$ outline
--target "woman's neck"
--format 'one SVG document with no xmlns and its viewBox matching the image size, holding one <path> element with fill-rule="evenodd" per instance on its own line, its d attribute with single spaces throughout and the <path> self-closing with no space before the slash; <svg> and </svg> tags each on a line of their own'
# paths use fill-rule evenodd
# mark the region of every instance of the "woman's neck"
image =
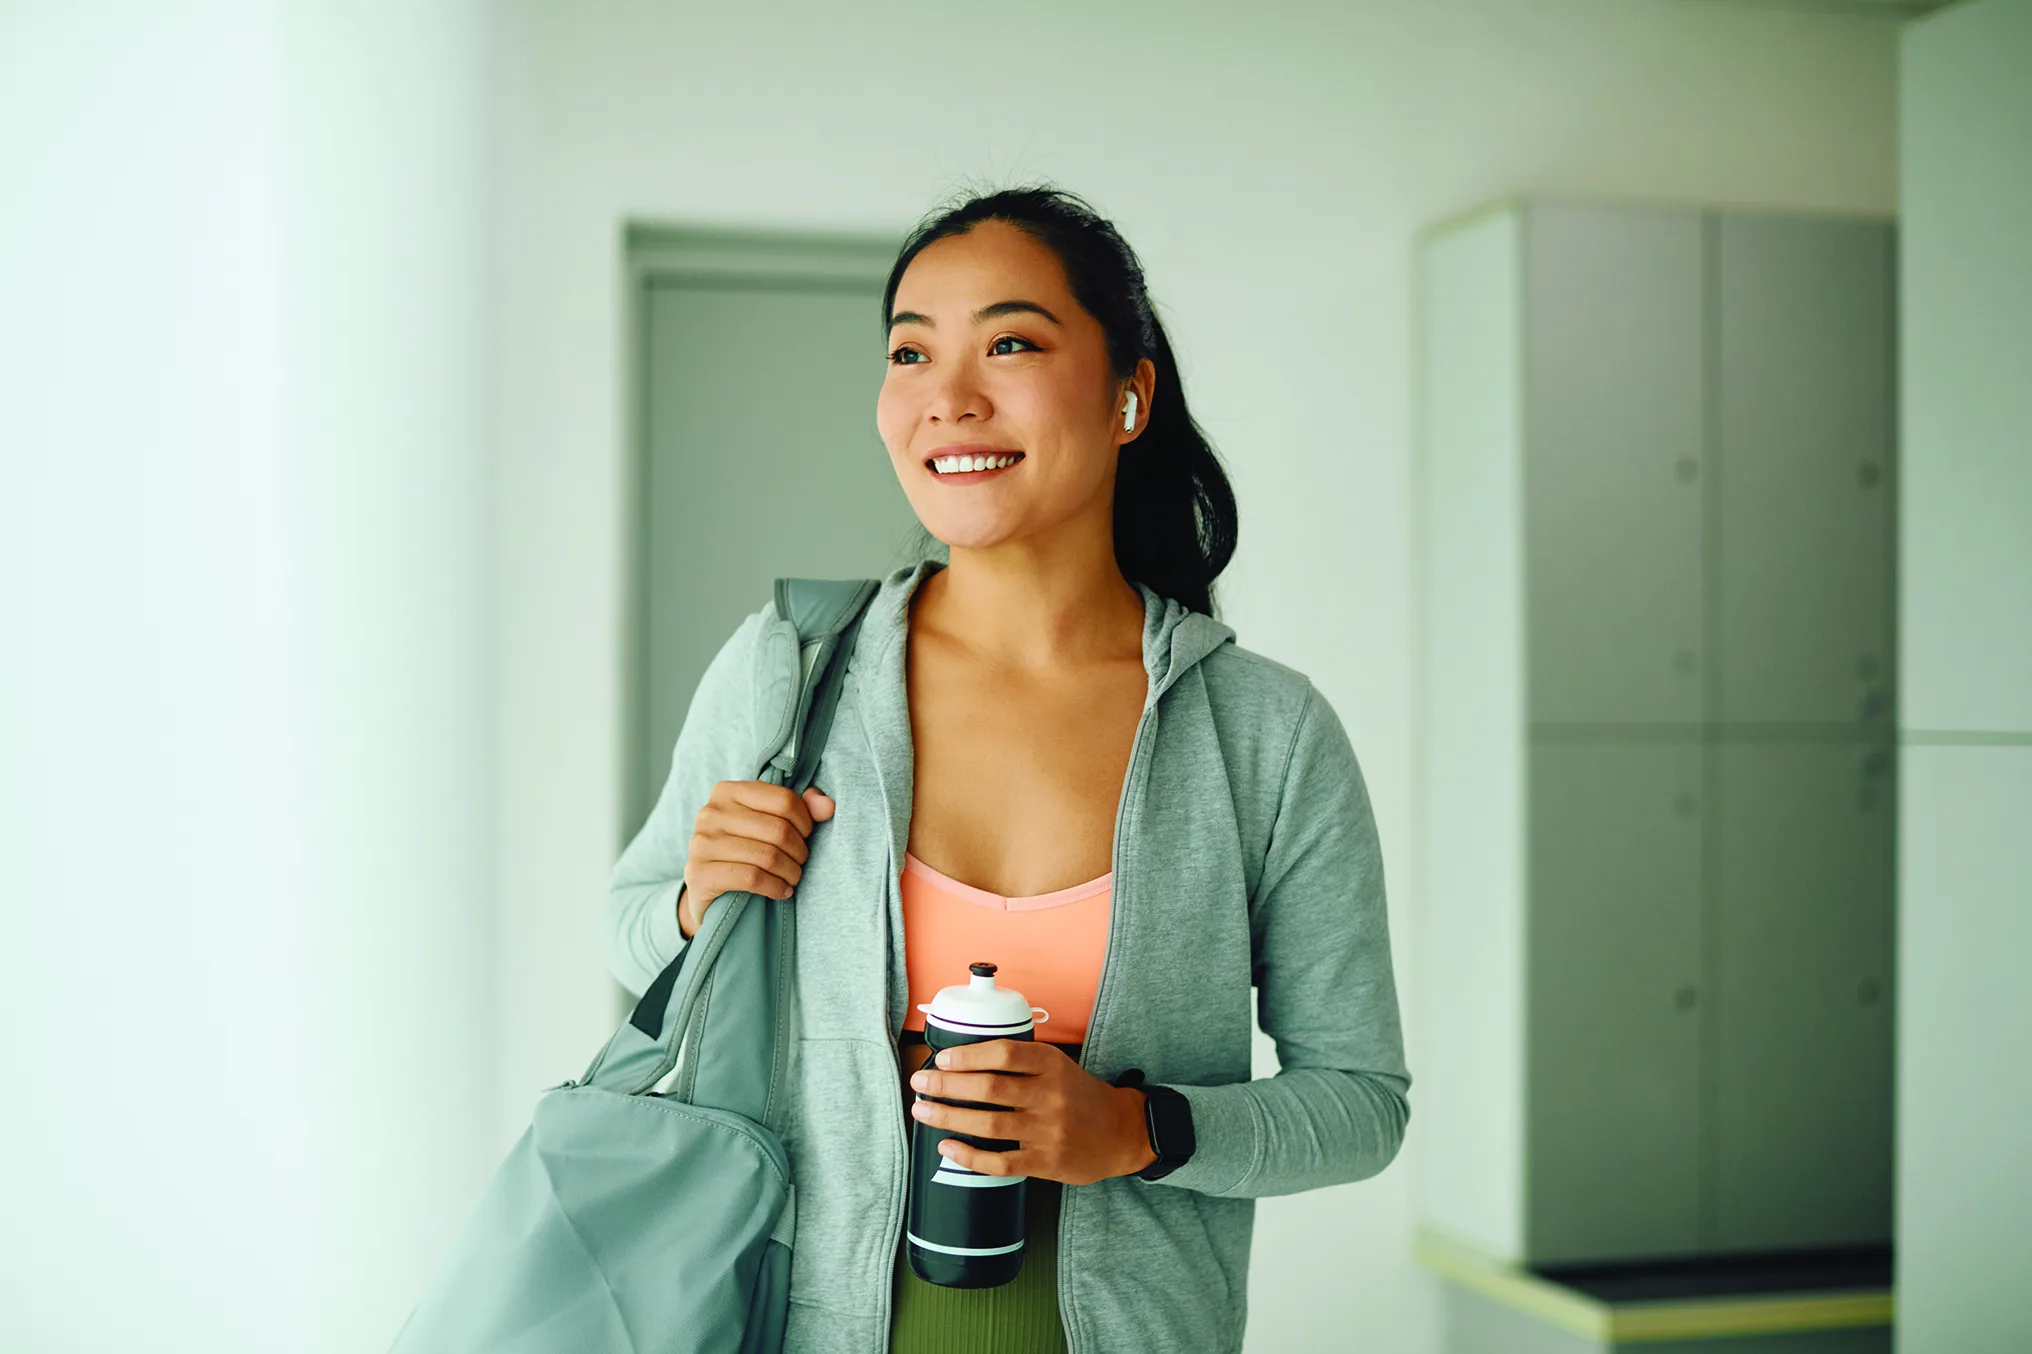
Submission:
<svg viewBox="0 0 2032 1354">
<path fill-rule="evenodd" d="M 1120 659 L 1126 650 L 1140 658 L 1145 606 L 1141 592 L 1122 575 L 1110 553 L 1103 568 L 1075 568 L 1060 560 L 1048 567 L 955 548 L 950 564 L 928 572 L 911 600 L 913 633 L 922 626 L 994 667 L 1072 667 Z"/>
</svg>

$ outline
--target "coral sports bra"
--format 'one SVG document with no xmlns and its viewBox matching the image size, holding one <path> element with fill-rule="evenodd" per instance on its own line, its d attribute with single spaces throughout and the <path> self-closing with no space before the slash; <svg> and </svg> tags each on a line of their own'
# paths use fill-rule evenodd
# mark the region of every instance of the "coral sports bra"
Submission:
<svg viewBox="0 0 2032 1354">
<path fill-rule="evenodd" d="M 925 1018 L 916 1006 L 930 1003 L 940 988 L 967 981 L 969 964 L 985 960 L 997 964 L 996 986 L 1014 989 L 1046 1013 L 1035 1026 L 1036 1039 L 1072 1046 L 1085 1041 L 1109 929 L 1112 873 L 1049 894 L 1009 898 L 953 880 L 906 851 L 901 888 L 909 998 L 904 1030 L 922 1032 Z"/>
</svg>

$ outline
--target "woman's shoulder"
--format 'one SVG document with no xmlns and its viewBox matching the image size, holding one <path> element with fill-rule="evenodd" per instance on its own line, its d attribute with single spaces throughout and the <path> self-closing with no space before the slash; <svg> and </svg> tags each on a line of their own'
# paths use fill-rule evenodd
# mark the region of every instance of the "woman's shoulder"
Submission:
<svg viewBox="0 0 2032 1354">
<path fill-rule="evenodd" d="M 1318 693 L 1305 672 L 1229 640 L 1200 660 L 1208 693 L 1217 718 L 1264 724 L 1289 731 Z"/>
<path fill-rule="evenodd" d="M 739 748 L 747 761 L 771 755 L 790 737 L 801 679 L 800 638 L 796 624 L 780 613 L 772 586 L 725 636 L 698 685 L 689 717 L 716 729 L 724 740 Z M 913 564 L 876 577 L 877 593 L 866 605 L 875 630 L 892 630 L 913 574 L 922 566 Z M 864 649 L 868 640 L 864 629 L 861 645 Z"/>
<path fill-rule="evenodd" d="M 1360 783 L 1362 771 L 1345 725 L 1329 700 L 1306 673 L 1293 666 L 1229 642 L 1208 654 L 1202 662 L 1213 721 L 1233 774 L 1250 783 L 1257 793 L 1282 797 L 1289 780 L 1323 776 Z"/>
<path fill-rule="evenodd" d="M 782 730 L 794 701 L 799 651 L 793 629 L 778 617 L 772 596 L 744 615 L 722 641 L 695 688 L 684 722 L 690 735 L 717 750 L 716 756 L 745 767 L 781 744 Z"/>
</svg>

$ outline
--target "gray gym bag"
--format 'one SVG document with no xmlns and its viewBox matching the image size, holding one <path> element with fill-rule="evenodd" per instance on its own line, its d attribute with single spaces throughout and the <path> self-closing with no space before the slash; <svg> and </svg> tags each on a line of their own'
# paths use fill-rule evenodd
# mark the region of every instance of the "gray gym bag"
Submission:
<svg viewBox="0 0 2032 1354">
<path fill-rule="evenodd" d="M 695 936 L 652 985 L 580 1079 L 551 1088 L 538 1097 L 530 1126 L 498 1169 L 448 1263 L 395 1338 L 394 1354 L 778 1354 L 785 1326 L 794 1205 L 786 1156 L 771 1123 L 790 1081 L 794 909 L 788 902 L 732 891 L 714 901 Z M 779 579 L 762 645 L 780 660 L 759 708 L 781 710 L 778 726 L 758 751 L 762 779 L 803 792 L 814 778 L 863 613 L 880 580 Z M 669 1091 L 653 1089 L 676 1071 Z"/>
</svg>

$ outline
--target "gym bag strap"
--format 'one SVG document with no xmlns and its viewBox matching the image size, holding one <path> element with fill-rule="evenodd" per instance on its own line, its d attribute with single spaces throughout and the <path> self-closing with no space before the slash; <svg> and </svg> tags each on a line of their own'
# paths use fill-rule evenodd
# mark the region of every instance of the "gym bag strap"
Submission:
<svg viewBox="0 0 2032 1354">
<path fill-rule="evenodd" d="M 794 1203 L 778 1120 L 795 1040 L 792 994 L 795 908 L 791 903 L 736 890 L 716 897 L 694 936 L 649 987 L 582 1076 L 541 1093 L 528 1128 L 497 1170 L 447 1263 L 395 1338 L 392 1354 L 779 1354 L 785 1329 Z M 774 614 L 763 628 L 757 778 L 801 792 L 812 783 L 840 696 L 848 655 L 880 580 L 777 579 Z"/>
</svg>

